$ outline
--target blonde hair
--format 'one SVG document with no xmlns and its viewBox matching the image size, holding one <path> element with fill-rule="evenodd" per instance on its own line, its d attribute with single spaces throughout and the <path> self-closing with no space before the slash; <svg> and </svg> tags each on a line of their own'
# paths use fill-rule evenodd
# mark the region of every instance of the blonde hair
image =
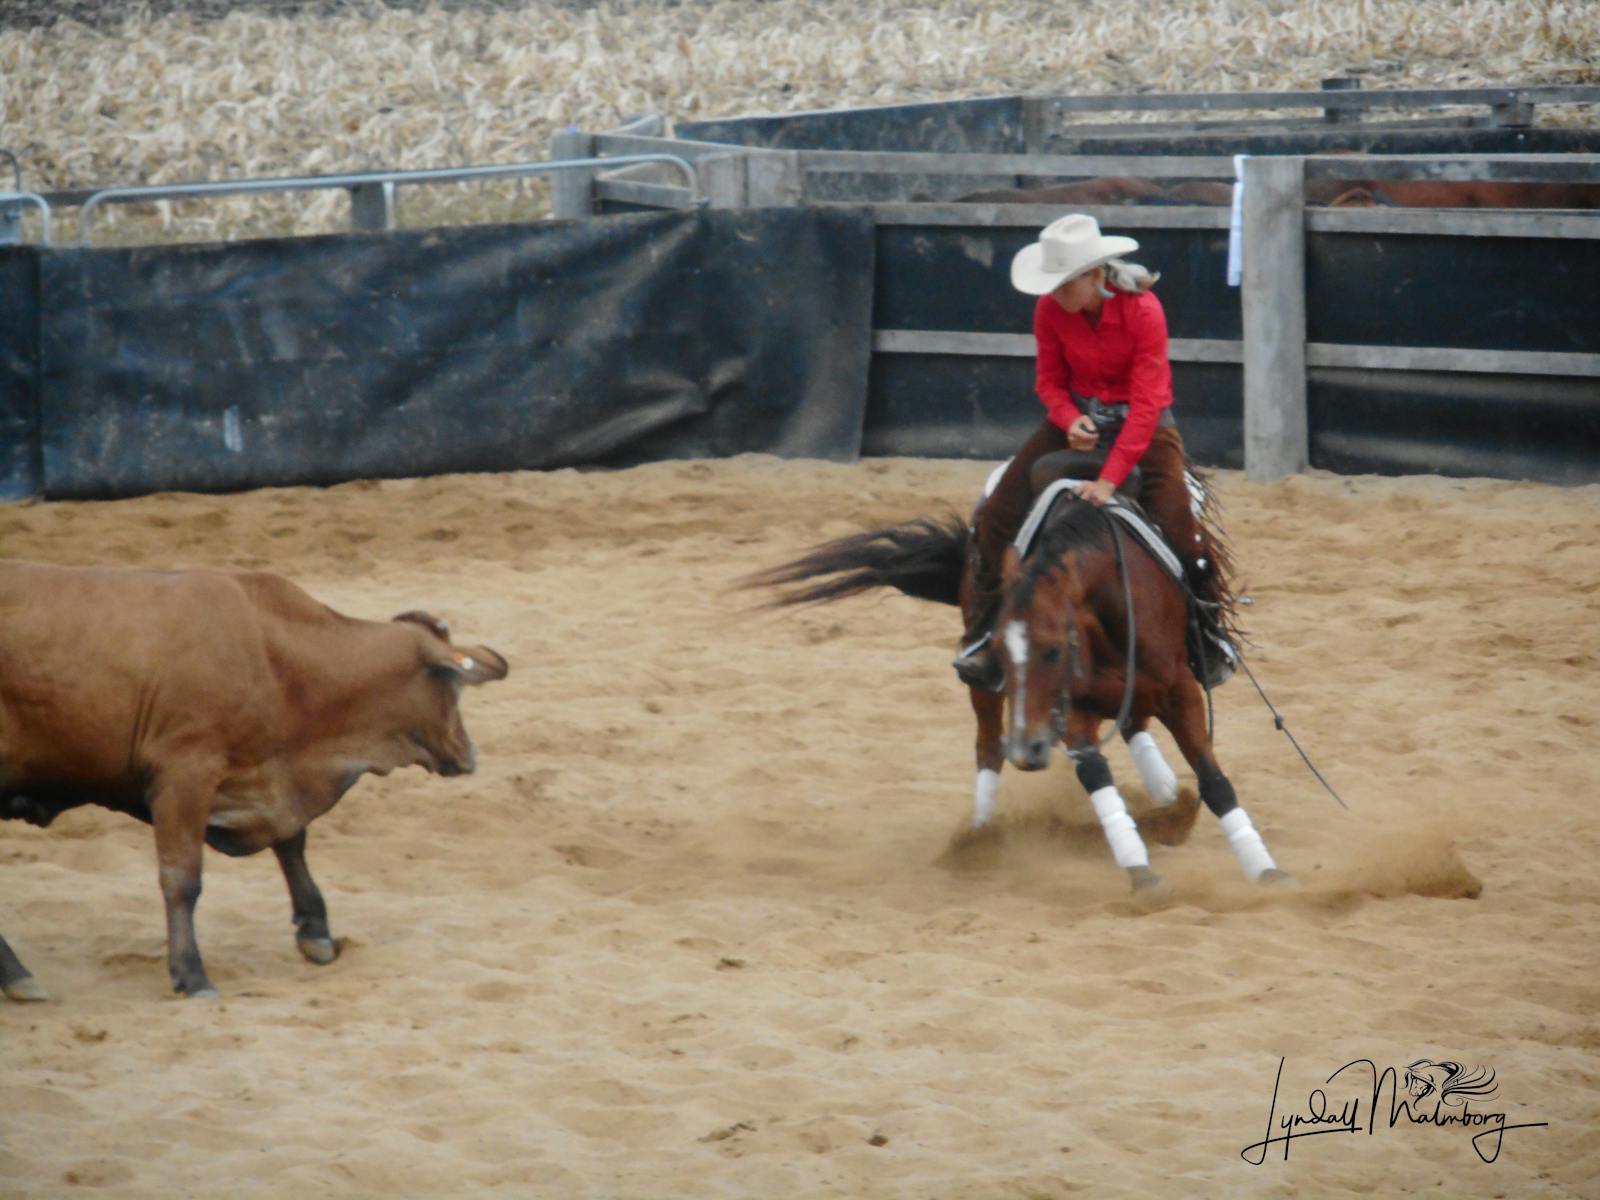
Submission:
<svg viewBox="0 0 1600 1200">
<path fill-rule="evenodd" d="M 1149 291 L 1160 278 L 1159 272 L 1152 272 L 1140 264 L 1125 262 L 1119 259 L 1111 259 L 1104 263 L 1105 283 L 1116 290 L 1126 293 L 1139 294 Z"/>
</svg>

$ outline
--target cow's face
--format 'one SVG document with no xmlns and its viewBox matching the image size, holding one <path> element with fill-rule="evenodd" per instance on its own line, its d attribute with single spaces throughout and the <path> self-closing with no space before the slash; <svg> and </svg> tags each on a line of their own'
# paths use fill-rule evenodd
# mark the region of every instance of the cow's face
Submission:
<svg viewBox="0 0 1600 1200">
<path fill-rule="evenodd" d="M 444 623 L 426 614 L 413 612 L 395 617 L 395 622 L 419 628 L 409 630 L 416 654 L 415 664 L 399 689 L 395 717 L 403 753 L 408 753 L 407 762 L 441 775 L 452 776 L 473 772 L 476 765 L 476 749 L 463 724 L 458 703 L 463 687 L 504 679 L 509 665 L 500 654 L 484 646 L 456 646 L 451 643 Z"/>
</svg>

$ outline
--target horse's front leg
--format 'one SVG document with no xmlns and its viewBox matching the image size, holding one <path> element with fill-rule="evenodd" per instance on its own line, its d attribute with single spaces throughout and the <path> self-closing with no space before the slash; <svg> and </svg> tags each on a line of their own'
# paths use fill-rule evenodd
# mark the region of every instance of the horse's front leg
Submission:
<svg viewBox="0 0 1600 1200">
<path fill-rule="evenodd" d="M 1169 730 L 1197 778 L 1201 799 L 1219 820 L 1231 848 L 1248 878 L 1262 884 L 1293 884 L 1293 877 L 1278 868 L 1246 811 L 1238 804 L 1233 786 L 1218 764 L 1206 728 L 1204 699 L 1199 684 L 1187 675 L 1170 691 L 1158 716 Z"/>
<path fill-rule="evenodd" d="M 1163 756 L 1157 743 L 1147 729 L 1148 719 L 1144 718 L 1131 723 L 1122 730 L 1123 737 L 1148 796 L 1156 807 L 1168 807 L 1178 799 L 1179 789 L 1177 776 Z"/>
<path fill-rule="evenodd" d="M 969 693 L 977 724 L 975 751 L 977 770 L 972 824 L 974 829 L 982 829 L 990 823 L 995 815 L 1001 767 L 1004 759 L 1003 721 L 1005 696 L 972 687 Z"/>
<path fill-rule="evenodd" d="M 1097 735 L 1101 722 L 1099 715 L 1073 706 L 1068 712 L 1063 740 L 1074 763 L 1079 781 L 1087 793 L 1118 866 L 1128 871 L 1135 892 L 1153 896 L 1164 895 L 1168 889 L 1163 880 L 1150 869 L 1148 852 L 1122 796 L 1115 785 L 1108 762 L 1098 749 Z"/>
</svg>

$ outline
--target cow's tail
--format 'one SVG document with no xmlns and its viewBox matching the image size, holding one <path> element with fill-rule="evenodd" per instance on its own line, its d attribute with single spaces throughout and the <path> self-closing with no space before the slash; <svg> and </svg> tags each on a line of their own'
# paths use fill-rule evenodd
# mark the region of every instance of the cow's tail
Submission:
<svg viewBox="0 0 1600 1200">
<path fill-rule="evenodd" d="M 923 519 L 825 542 L 794 560 L 742 578 L 737 585 L 745 589 L 770 589 L 773 593 L 762 607 L 774 608 L 835 601 L 881 587 L 891 587 L 913 598 L 959 606 L 959 592 L 970 532 L 964 522 L 953 515 L 942 519 Z"/>
</svg>

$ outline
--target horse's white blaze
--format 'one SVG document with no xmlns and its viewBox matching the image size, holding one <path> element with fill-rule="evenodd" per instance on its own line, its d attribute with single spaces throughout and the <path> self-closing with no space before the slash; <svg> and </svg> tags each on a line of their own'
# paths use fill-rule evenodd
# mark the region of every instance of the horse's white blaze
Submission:
<svg viewBox="0 0 1600 1200">
<path fill-rule="evenodd" d="M 1158 745 L 1149 731 L 1140 731 L 1127 741 L 1128 749 L 1148 795 L 1156 806 L 1166 806 L 1175 802 L 1178 792 L 1177 777 L 1162 755 Z"/>
<path fill-rule="evenodd" d="M 1117 864 L 1122 868 L 1147 867 L 1149 863 L 1148 852 L 1117 788 L 1113 785 L 1095 791 L 1090 798 Z"/>
<path fill-rule="evenodd" d="M 996 770 L 984 768 L 977 771 L 973 826 L 979 828 L 986 826 L 995 816 L 1000 775 Z"/>
<path fill-rule="evenodd" d="M 1003 635 L 1008 654 L 1013 664 L 1015 680 L 1012 702 L 1013 737 L 1020 744 L 1025 727 L 1026 668 L 1029 652 L 1029 642 L 1026 624 L 1019 620 L 1012 620 L 1006 627 Z"/>
<path fill-rule="evenodd" d="M 1257 880 L 1264 872 L 1275 868 L 1275 863 L 1243 807 L 1235 807 L 1220 819 L 1221 826 L 1235 855 L 1250 880 Z"/>
<path fill-rule="evenodd" d="M 1007 650 L 1014 664 L 1020 668 L 1026 664 L 1029 652 L 1029 641 L 1025 623 L 1019 620 L 1014 620 L 1007 625 L 1004 635 Z"/>
</svg>

